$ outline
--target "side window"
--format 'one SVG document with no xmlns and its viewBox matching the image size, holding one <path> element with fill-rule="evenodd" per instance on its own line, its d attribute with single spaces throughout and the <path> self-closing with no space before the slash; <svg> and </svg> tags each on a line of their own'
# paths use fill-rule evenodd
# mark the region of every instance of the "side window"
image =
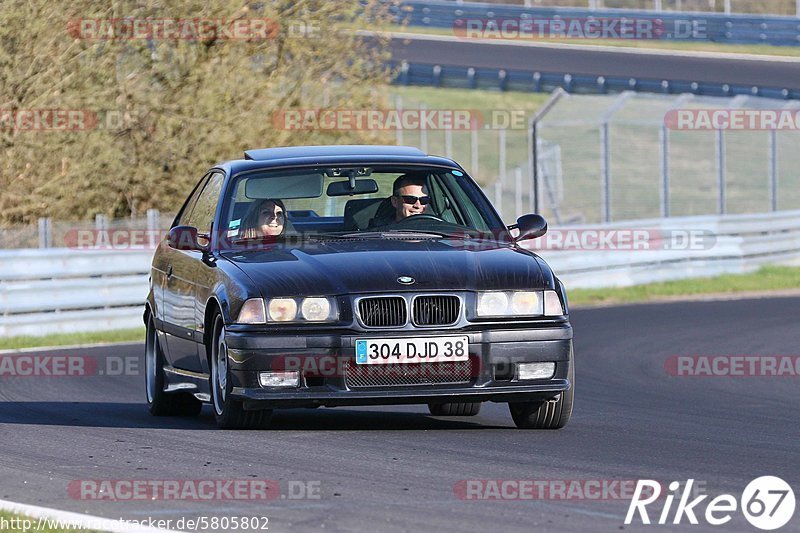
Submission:
<svg viewBox="0 0 800 533">
<path fill-rule="evenodd" d="M 218 173 L 213 173 L 208 180 L 187 217 L 183 217 L 181 224 L 196 227 L 199 234 L 210 234 L 212 225 L 224 179 L 222 174 Z"/>
<path fill-rule="evenodd" d="M 183 207 L 179 212 L 174 221 L 172 227 L 180 225 L 185 225 L 204 187 L 208 180 L 208 175 L 205 175 L 199 182 L 194 189 L 190 196 L 185 203 Z"/>
</svg>

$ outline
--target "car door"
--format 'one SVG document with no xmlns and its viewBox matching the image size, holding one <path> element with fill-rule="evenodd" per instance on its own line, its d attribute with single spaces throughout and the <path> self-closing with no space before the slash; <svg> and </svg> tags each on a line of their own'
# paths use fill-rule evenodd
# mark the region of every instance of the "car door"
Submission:
<svg viewBox="0 0 800 533">
<path fill-rule="evenodd" d="M 203 371 L 198 350 L 198 340 L 197 336 L 198 326 L 195 319 L 196 299 L 195 278 L 203 262 L 203 252 L 169 248 L 164 262 L 165 266 L 166 281 L 164 289 L 164 330 L 167 334 L 167 343 L 171 365 L 177 368 L 199 372 Z M 209 202 L 216 204 L 219 193 L 217 185 L 221 180 L 216 172 L 204 177 L 174 224 L 197 227 L 198 221 L 203 220 Z M 200 226 L 197 233 L 204 233 L 204 229 Z"/>
</svg>

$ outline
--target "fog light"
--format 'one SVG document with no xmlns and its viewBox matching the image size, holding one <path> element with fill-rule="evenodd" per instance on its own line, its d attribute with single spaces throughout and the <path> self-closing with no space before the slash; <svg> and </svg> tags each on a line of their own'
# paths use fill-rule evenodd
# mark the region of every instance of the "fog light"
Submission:
<svg viewBox="0 0 800 533">
<path fill-rule="evenodd" d="M 259 375 L 259 382 L 262 387 L 297 387 L 299 384 L 299 371 L 294 371 L 290 372 L 261 372 Z"/>
<path fill-rule="evenodd" d="M 555 372 L 555 363 L 551 362 L 547 362 L 543 363 L 522 363 L 518 364 L 518 379 L 521 380 L 544 379 L 552 378 Z"/>
</svg>

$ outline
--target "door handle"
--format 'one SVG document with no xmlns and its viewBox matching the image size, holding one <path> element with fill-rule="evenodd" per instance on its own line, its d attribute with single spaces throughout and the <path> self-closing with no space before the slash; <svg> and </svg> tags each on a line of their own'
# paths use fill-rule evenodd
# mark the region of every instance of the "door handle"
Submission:
<svg viewBox="0 0 800 533">
<path fill-rule="evenodd" d="M 169 265 L 166 270 L 166 274 L 167 278 L 171 278 L 173 274 L 173 269 L 172 265 Z"/>
</svg>

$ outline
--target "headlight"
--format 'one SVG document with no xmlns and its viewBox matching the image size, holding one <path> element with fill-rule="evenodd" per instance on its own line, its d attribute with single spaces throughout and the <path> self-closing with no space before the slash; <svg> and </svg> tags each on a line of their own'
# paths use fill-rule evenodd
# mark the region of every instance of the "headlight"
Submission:
<svg viewBox="0 0 800 533">
<path fill-rule="evenodd" d="M 515 315 L 541 315 L 543 311 L 541 293 L 532 291 L 528 292 L 514 292 L 512 298 L 512 310 Z"/>
<path fill-rule="evenodd" d="M 294 299 L 286 298 L 276 298 L 270 300 L 268 305 L 269 319 L 271 321 L 283 322 L 296 320 L 297 312 L 297 304 Z"/>
<path fill-rule="evenodd" d="M 499 316 L 506 315 L 508 310 L 508 297 L 506 293 L 500 292 L 486 292 L 478 294 L 477 315 L 480 316 Z"/>
<path fill-rule="evenodd" d="M 307 298 L 303 299 L 301 307 L 301 314 L 304 319 L 310 321 L 324 321 L 330 319 L 331 309 L 331 305 L 328 299 L 315 297 L 317 298 Z"/>
<path fill-rule="evenodd" d="M 543 295 L 541 291 L 492 291 L 478 293 L 476 313 L 480 317 L 503 317 L 526 316 L 541 316 L 544 311 Z"/>
<path fill-rule="evenodd" d="M 264 302 L 261 298 L 251 298 L 244 303 L 239 313 L 237 320 L 238 323 L 247 324 L 262 324 L 266 322 Z"/>
<path fill-rule="evenodd" d="M 319 297 L 309 297 L 305 298 L 276 298 L 268 300 L 267 306 L 268 316 L 268 321 L 273 322 L 318 322 L 333 321 L 338 319 L 338 313 L 335 301 L 331 298 Z"/>
</svg>

